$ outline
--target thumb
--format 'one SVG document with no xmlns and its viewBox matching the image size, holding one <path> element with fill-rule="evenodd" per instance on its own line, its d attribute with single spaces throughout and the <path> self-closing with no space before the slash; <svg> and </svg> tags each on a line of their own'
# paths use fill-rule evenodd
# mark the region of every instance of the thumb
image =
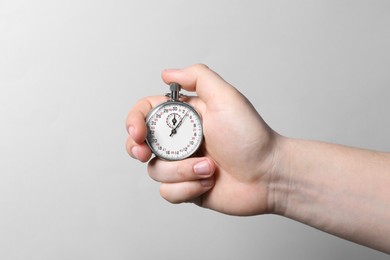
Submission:
<svg viewBox="0 0 390 260">
<path fill-rule="evenodd" d="M 197 95 L 206 103 L 214 98 L 227 94 L 226 92 L 234 91 L 235 89 L 228 83 L 216 73 L 210 69 L 205 65 L 201 64 L 197 64 L 183 69 L 167 69 L 162 72 L 162 78 L 164 82 L 168 84 L 174 82 L 180 84 L 185 90 L 190 91 L 196 91 Z"/>
</svg>

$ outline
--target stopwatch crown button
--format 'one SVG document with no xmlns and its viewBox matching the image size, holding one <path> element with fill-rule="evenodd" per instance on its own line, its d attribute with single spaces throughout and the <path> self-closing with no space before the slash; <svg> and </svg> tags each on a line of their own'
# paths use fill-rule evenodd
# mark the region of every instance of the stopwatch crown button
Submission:
<svg viewBox="0 0 390 260">
<path fill-rule="evenodd" d="M 177 83 L 173 82 L 174 83 L 170 83 L 170 90 L 173 91 L 180 91 L 181 89 L 181 85 Z"/>
<path fill-rule="evenodd" d="M 170 89 L 171 91 L 170 98 L 175 101 L 179 99 L 180 95 L 179 93 L 181 89 L 181 88 L 180 84 L 176 83 L 172 82 L 174 83 L 170 83 Z"/>
</svg>

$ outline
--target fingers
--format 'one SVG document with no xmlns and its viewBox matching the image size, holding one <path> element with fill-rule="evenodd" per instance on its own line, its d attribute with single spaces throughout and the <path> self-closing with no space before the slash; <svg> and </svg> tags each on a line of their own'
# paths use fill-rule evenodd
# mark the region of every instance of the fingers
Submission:
<svg viewBox="0 0 390 260">
<path fill-rule="evenodd" d="M 203 64 L 199 64 L 192 66 L 180 70 L 174 69 L 164 70 L 162 73 L 162 79 L 168 84 L 172 82 L 176 82 L 180 84 L 183 88 L 189 91 L 196 91 L 199 97 L 206 103 L 214 97 L 219 96 L 225 93 L 227 91 L 235 89 L 223 79 L 216 73 Z"/>
<path fill-rule="evenodd" d="M 129 136 L 126 143 L 126 148 L 128 152 L 131 157 L 138 160 L 142 162 L 147 162 L 150 158 L 152 154 L 149 148 L 146 144 L 146 143 L 139 144 L 135 143 L 133 139 Z"/>
<path fill-rule="evenodd" d="M 205 179 L 200 181 L 196 181 L 179 183 L 163 183 L 160 188 L 160 193 L 163 198 L 172 203 L 176 204 L 186 202 L 195 202 L 199 201 L 201 196 L 205 193 L 211 189 L 214 184 L 214 177 L 209 179 Z M 197 204 L 202 204 L 198 202 Z"/>
<path fill-rule="evenodd" d="M 148 172 L 151 178 L 159 182 L 166 183 L 174 183 L 188 181 L 192 181 L 200 179 L 204 179 L 212 176 L 215 170 L 215 166 L 212 160 L 205 158 L 190 158 L 180 161 L 166 161 L 155 159 L 150 162 L 148 166 Z"/>
<path fill-rule="evenodd" d="M 156 96 L 154 97 L 148 97 L 141 100 L 137 102 L 134 106 L 129 112 L 126 122 L 126 128 L 128 132 L 135 142 L 139 144 L 144 142 L 147 133 L 146 130 L 145 119 L 151 109 L 155 106 L 161 103 L 167 99 L 162 96 Z"/>
<path fill-rule="evenodd" d="M 126 123 L 126 128 L 129 134 L 126 143 L 126 149 L 130 156 L 143 162 L 145 162 L 149 160 L 151 156 L 151 152 L 148 146 L 144 142 L 147 134 L 147 130 L 145 122 L 145 118 L 151 109 L 158 104 L 166 100 L 166 98 L 162 96 L 158 97 L 150 97 L 140 100 L 130 111 L 127 118 Z"/>
<path fill-rule="evenodd" d="M 170 162 L 154 159 L 149 164 L 148 171 L 151 178 L 162 183 L 160 190 L 161 196 L 172 203 L 179 203 L 188 201 L 192 201 L 211 189 L 213 186 L 215 181 L 214 177 L 215 165 L 212 160 L 202 157 L 204 158 L 191 158 L 181 161 Z"/>
</svg>

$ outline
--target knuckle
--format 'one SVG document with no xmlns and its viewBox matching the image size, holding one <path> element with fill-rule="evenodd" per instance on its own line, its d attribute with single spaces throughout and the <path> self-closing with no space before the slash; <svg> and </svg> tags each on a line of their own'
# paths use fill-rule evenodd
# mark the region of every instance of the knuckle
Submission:
<svg viewBox="0 0 390 260">
<path fill-rule="evenodd" d="M 179 204 L 185 202 L 190 201 L 199 196 L 199 190 L 192 185 L 188 185 L 188 183 L 184 183 L 180 184 L 180 187 L 175 185 L 177 187 L 172 187 L 172 185 L 164 183 L 162 183 L 160 187 L 160 195 L 166 200 L 173 204 Z"/>
<path fill-rule="evenodd" d="M 195 69 L 200 70 L 207 70 L 210 68 L 208 66 L 202 63 L 197 63 L 199 64 L 195 64 L 194 67 Z"/>
<path fill-rule="evenodd" d="M 132 143 L 133 143 L 131 138 L 129 137 L 128 136 L 125 144 L 125 146 L 127 151 L 130 156 L 131 154 Z"/>
<path fill-rule="evenodd" d="M 167 201 L 173 204 L 178 204 L 182 202 L 177 196 L 173 196 L 173 195 L 170 191 L 168 187 L 168 186 L 163 183 L 160 187 L 160 193 L 161 197 L 165 199 Z"/>
<path fill-rule="evenodd" d="M 177 163 L 176 168 L 176 174 L 178 179 L 182 181 L 187 179 L 188 173 L 187 173 L 188 171 L 186 166 L 182 163 Z"/>
<path fill-rule="evenodd" d="M 186 186 L 185 188 L 184 186 L 182 193 L 183 191 L 183 196 L 184 196 L 186 201 L 193 199 L 196 193 L 196 189 L 195 191 L 194 187 L 190 186 Z"/>
</svg>

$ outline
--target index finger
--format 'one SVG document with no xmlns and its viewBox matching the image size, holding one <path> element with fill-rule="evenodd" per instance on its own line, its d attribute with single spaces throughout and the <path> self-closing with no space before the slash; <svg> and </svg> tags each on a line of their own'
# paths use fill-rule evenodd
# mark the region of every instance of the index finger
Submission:
<svg viewBox="0 0 390 260">
<path fill-rule="evenodd" d="M 199 97 L 206 103 L 216 97 L 221 97 L 222 96 L 229 97 L 231 92 L 236 90 L 233 86 L 228 83 L 216 73 L 210 69 L 205 65 L 201 64 L 197 64 L 183 69 L 170 69 L 162 71 L 162 79 L 168 84 L 174 82 L 178 83 L 185 89 L 189 91 L 196 91 Z"/>
</svg>

